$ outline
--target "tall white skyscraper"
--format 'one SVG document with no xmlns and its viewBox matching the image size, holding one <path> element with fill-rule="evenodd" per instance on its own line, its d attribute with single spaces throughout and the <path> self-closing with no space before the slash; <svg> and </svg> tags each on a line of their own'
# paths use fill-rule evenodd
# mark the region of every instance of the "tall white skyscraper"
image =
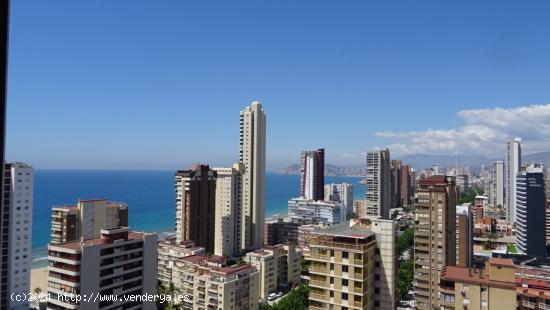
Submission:
<svg viewBox="0 0 550 310">
<path fill-rule="evenodd" d="M 504 205 L 504 161 L 493 161 L 491 190 L 492 192 L 491 196 L 493 200 L 493 204 L 495 207 L 500 205 L 502 208 Z"/>
<path fill-rule="evenodd" d="M 515 209 L 516 199 L 516 174 L 521 171 L 521 138 L 514 138 L 506 141 L 506 148 L 504 172 L 505 198 L 505 210 L 507 222 L 510 224 L 514 224 L 516 219 Z"/>
<path fill-rule="evenodd" d="M 263 247 L 264 234 L 265 212 L 264 207 L 265 185 L 266 138 L 266 115 L 260 102 L 253 102 L 250 106 L 246 107 L 240 114 L 240 161 L 244 166 L 244 171 L 242 179 L 242 188 L 241 249 L 259 249 Z"/>
<path fill-rule="evenodd" d="M 313 151 L 304 151 L 301 155 L 301 170 L 300 168 L 301 184 L 300 193 L 301 197 L 310 200 L 316 200 L 314 201 L 324 200 L 324 170 L 325 166 L 324 153 L 324 149 L 320 149 Z"/>
<path fill-rule="evenodd" d="M 217 174 L 216 186 L 215 221 L 214 254 L 217 255 L 231 257 L 236 255 L 240 252 L 241 228 L 241 192 L 242 180 L 241 176 L 244 169 L 242 164 L 235 164 L 230 168 L 212 168 Z"/>
<path fill-rule="evenodd" d="M 388 149 L 383 150 L 368 151 L 366 159 L 366 216 L 371 216 L 380 217 L 383 219 L 389 219 L 390 201 L 390 153 Z"/>
<path fill-rule="evenodd" d="M 11 310 L 28 309 L 28 301 L 24 300 L 18 301 L 8 297 L 14 294 L 30 294 L 30 281 L 32 237 L 33 186 L 33 168 L 27 164 L 21 163 L 9 163 L 5 165 L 4 187 L 5 185 L 5 205 L 9 210 L 9 222 L 8 226 L 2 228 L 8 233 L 9 245 L 7 259 L 7 268 L 8 272 L 7 285 L 7 309 Z"/>
</svg>

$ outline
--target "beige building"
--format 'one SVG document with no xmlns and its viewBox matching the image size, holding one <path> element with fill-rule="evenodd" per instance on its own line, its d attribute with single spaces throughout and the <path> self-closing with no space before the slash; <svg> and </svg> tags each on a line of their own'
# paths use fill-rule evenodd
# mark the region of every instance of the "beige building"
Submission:
<svg viewBox="0 0 550 310">
<path fill-rule="evenodd" d="M 179 294 L 187 297 L 182 301 L 184 309 L 202 310 L 211 309 L 228 309 L 239 310 L 258 309 L 259 305 L 259 275 L 257 270 L 249 264 L 245 264 L 232 266 L 226 266 L 225 258 L 217 256 L 213 256 L 209 257 L 201 255 L 195 255 L 182 258 L 176 261 L 173 268 L 173 282 Z"/>
<path fill-rule="evenodd" d="M 464 267 L 448 266 L 444 267 L 441 273 L 439 292 L 440 293 L 439 304 L 442 310 L 446 309 L 497 310 L 511 310 L 516 309 L 516 291 L 515 268 L 511 260 L 507 259 L 500 259 L 492 258 L 487 262 L 485 270 L 462 268 Z"/>
<path fill-rule="evenodd" d="M 241 164 L 235 164 L 230 168 L 212 168 L 217 174 L 215 198 L 215 225 L 214 248 L 214 254 L 230 257 L 236 256 L 240 252 L 241 242 L 241 207 L 242 199 L 241 195 L 242 179 L 242 173 L 245 167 Z"/>
<path fill-rule="evenodd" d="M 435 175 L 419 181 L 416 191 L 414 204 L 415 208 L 415 245 L 414 249 L 415 265 L 415 297 L 418 309 L 430 310 L 438 304 L 438 295 L 439 275 L 444 266 L 451 266 L 456 264 L 456 208 L 458 192 L 454 177 Z"/>
<path fill-rule="evenodd" d="M 259 271 L 260 283 L 260 298 L 266 298 L 271 293 L 275 293 L 286 288 L 290 288 L 300 284 L 301 276 L 301 252 L 292 244 L 282 244 L 273 246 L 265 246 L 263 249 L 247 253 L 245 260 L 252 265 Z"/>
<path fill-rule="evenodd" d="M 93 310 L 108 309 L 126 309 L 130 310 L 145 309 L 156 309 L 155 301 L 133 300 L 125 300 L 123 296 L 131 295 L 138 296 L 146 294 L 156 294 L 157 262 L 157 236 L 153 234 L 145 234 L 134 232 L 129 232 L 126 228 L 102 229 L 99 238 L 64 243 L 52 244 L 48 245 L 48 292 L 49 296 L 47 308 L 52 310 L 87 309 Z M 89 300 L 77 301 L 76 296 L 91 298 L 99 295 L 116 297 L 116 300 L 102 301 Z"/>
<path fill-rule="evenodd" d="M 205 255 L 206 253 L 205 249 L 201 247 L 196 247 L 192 241 L 184 242 L 180 244 L 176 243 L 175 239 L 168 239 L 163 241 L 158 242 L 157 250 L 158 254 L 158 267 L 157 278 L 164 286 L 169 287 L 173 280 L 173 268 L 176 261 L 182 258 L 195 255 Z"/>
<path fill-rule="evenodd" d="M 102 229 L 109 229 L 128 226 L 128 208 L 126 203 L 116 202 L 110 202 L 106 199 L 96 199 L 92 200 L 79 200 L 77 204 L 73 206 L 52 207 L 51 228 L 51 243 L 61 243 L 79 240 L 81 237 L 85 240 L 99 237 Z"/>
<path fill-rule="evenodd" d="M 240 161 L 244 166 L 244 170 L 242 180 L 242 207 L 241 230 L 241 249 L 258 249 L 262 248 L 264 239 L 265 212 L 264 208 L 265 186 L 266 132 L 266 116 L 264 110 L 259 102 L 253 102 L 250 106 L 246 107 L 240 114 Z"/>
<path fill-rule="evenodd" d="M 394 223 L 388 220 L 373 219 L 373 220 L 364 219 L 362 220 L 354 220 L 320 229 L 312 233 L 309 244 L 310 248 L 310 293 L 309 297 L 310 309 L 395 309 L 395 245 L 396 227 Z"/>
</svg>

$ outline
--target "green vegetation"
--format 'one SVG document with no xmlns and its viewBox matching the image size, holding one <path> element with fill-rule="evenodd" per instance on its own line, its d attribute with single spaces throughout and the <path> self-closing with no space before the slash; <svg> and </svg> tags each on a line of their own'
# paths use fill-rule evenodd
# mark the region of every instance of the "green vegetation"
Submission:
<svg viewBox="0 0 550 310">
<path fill-rule="evenodd" d="M 508 244 L 507 247 L 507 253 L 513 253 L 513 254 L 517 253 L 517 249 L 515 244 Z"/>
<path fill-rule="evenodd" d="M 397 243 L 397 249 L 398 255 L 402 255 L 404 251 L 413 246 L 414 242 L 414 229 L 411 227 L 407 227 L 404 231 L 402 235 L 398 238 Z"/>
<path fill-rule="evenodd" d="M 403 299 L 412 286 L 413 279 L 414 273 L 414 263 L 411 257 L 411 259 L 405 261 L 400 264 L 397 275 L 397 283 L 396 287 L 397 291 L 396 295 L 398 301 Z"/>
<path fill-rule="evenodd" d="M 309 275 L 309 271 L 310 261 L 306 260 L 302 255 L 301 257 L 301 274 L 306 276 Z"/>
<path fill-rule="evenodd" d="M 309 294 L 309 287 L 302 284 L 292 290 L 278 301 L 272 305 L 267 304 L 269 303 L 264 303 L 260 305 L 260 310 L 285 310 L 289 309 L 296 310 L 303 310 L 308 308 L 309 304 L 308 298 Z"/>
<path fill-rule="evenodd" d="M 486 235 L 487 240 L 485 241 L 484 248 L 487 249 L 495 249 L 495 242 L 499 237 L 500 236 L 496 233 L 490 233 Z"/>
<path fill-rule="evenodd" d="M 412 253 L 408 260 L 401 262 L 397 273 L 396 296 L 398 301 L 403 299 L 412 286 L 413 279 L 414 273 L 414 268 L 413 253 Z M 398 256 L 401 256 L 407 249 L 411 248 L 414 244 L 414 230 L 412 227 L 408 227 L 399 238 L 397 242 L 397 248 Z"/>
<path fill-rule="evenodd" d="M 163 303 L 162 303 L 160 299 L 157 300 L 156 305 L 158 310 L 174 310 L 179 309 L 179 306 L 173 304 L 173 301 L 175 297 L 175 287 L 173 283 L 172 283 L 167 287 L 163 285 L 159 280 L 157 283 L 157 294 L 160 295 L 171 296 L 170 300 Z"/>
<path fill-rule="evenodd" d="M 468 203 L 472 203 L 472 205 L 475 201 L 475 197 L 478 195 L 483 195 L 485 191 L 481 188 L 471 188 L 466 191 L 461 193 L 460 195 L 459 204 Z"/>
</svg>

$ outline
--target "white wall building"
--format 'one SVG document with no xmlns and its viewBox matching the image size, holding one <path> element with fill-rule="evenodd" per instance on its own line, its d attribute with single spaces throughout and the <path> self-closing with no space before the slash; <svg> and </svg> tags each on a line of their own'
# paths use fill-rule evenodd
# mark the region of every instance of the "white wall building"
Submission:
<svg viewBox="0 0 550 310">
<path fill-rule="evenodd" d="M 491 195 L 492 199 L 493 207 L 500 205 L 502 208 L 504 205 L 504 161 L 493 161 L 492 180 L 491 184 L 492 188 L 492 193 Z"/>
<path fill-rule="evenodd" d="M 242 181 L 242 194 L 241 249 L 258 249 L 263 246 L 264 236 L 265 214 L 264 198 L 265 196 L 265 168 L 266 146 L 266 115 L 260 102 L 253 102 L 250 106 L 246 107 L 240 114 L 240 161 L 244 166 L 244 171 Z"/>
<path fill-rule="evenodd" d="M 304 224 L 317 224 L 321 223 L 327 225 L 331 225 L 340 223 L 346 220 L 346 207 L 340 203 L 308 200 L 300 198 L 294 198 L 288 201 L 288 216 L 292 222 Z"/>
<path fill-rule="evenodd" d="M 504 166 L 504 184 L 505 190 L 504 194 L 505 200 L 504 204 L 505 208 L 506 219 L 509 224 L 514 224 L 516 220 L 515 208 L 516 200 L 516 174 L 521 171 L 521 138 L 514 138 L 506 141 L 506 150 Z"/>
<path fill-rule="evenodd" d="M 353 195 L 353 185 L 346 183 L 334 184 L 336 183 L 333 183 L 325 185 L 325 194 L 324 196 L 326 201 L 330 201 L 337 202 L 343 204 L 346 208 L 346 214 L 353 214 L 353 206 L 354 202 Z"/>
<path fill-rule="evenodd" d="M 8 273 L 7 286 L 7 309 L 28 309 L 28 301 L 16 301 L 9 297 L 13 294 L 27 294 L 31 292 L 30 281 L 32 238 L 33 185 L 33 168 L 27 164 L 21 163 L 7 163 L 5 167 L 4 186 L 10 189 L 3 192 L 9 195 L 5 201 L 9 201 L 9 223 L 7 228 L 9 239 L 7 269 Z"/>
</svg>

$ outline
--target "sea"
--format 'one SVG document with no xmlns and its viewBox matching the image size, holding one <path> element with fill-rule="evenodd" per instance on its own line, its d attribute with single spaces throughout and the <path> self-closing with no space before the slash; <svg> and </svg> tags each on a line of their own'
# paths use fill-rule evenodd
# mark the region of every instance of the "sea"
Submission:
<svg viewBox="0 0 550 310">
<path fill-rule="evenodd" d="M 174 231 L 175 221 L 174 171 L 137 171 L 71 170 L 35 170 L 33 217 L 33 236 L 32 243 L 33 267 L 44 267 L 47 263 L 47 247 L 50 237 L 50 222 L 51 210 L 53 206 L 73 205 L 80 199 L 87 199 L 106 198 L 112 201 L 120 201 L 128 204 L 130 229 L 138 231 L 155 232 L 162 236 Z M 287 211 L 287 200 L 299 196 L 299 187 L 300 179 L 299 175 L 294 175 L 266 173 L 266 217 L 273 217 L 279 215 L 285 215 Z M 349 183 L 354 185 L 354 199 L 363 199 L 365 192 L 365 186 L 360 183 L 361 177 L 331 176 L 325 176 L 325 183 Z"/>
</svg>

